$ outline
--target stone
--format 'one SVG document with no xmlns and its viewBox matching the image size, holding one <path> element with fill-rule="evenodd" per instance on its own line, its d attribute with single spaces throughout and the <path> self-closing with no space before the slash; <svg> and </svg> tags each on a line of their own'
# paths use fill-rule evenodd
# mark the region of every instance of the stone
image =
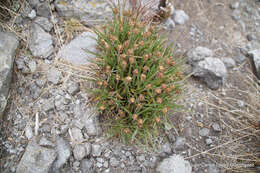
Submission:
<svg viewBox="0 0 260 173">
<path fill-rule="evenodd" d="M 210 130 L 207 128 L 203 128 L 199 130 L 199 135 L 204 137 L 209 135 Z"/>
<path fill-rule="evenodd" d="M 90 107 L 83 113 L 85 114 L 81 115 L 81 118 L 80 118 L 83 124 L 84 124 L 88 135 L 93 136 L 100 135 L 101 133 L 101 129 L 98 118 L 98 114 L 95 107 Z"/>
<path fill-rule="evenodd" d="M 101 155 L 102 151 L 102 146 L 98 144 L 92 144 L 92 155 L 95 157 L 97 157 Z"/>
<path fill-rule="evenodd" d="M 213 143 L 212 139 L 208 138 L 205 140 L 205 141 L 207 145 L 211 145 Z"/>
<path fill-rule="evenodd" d="M 37 68 L 37 64 L 36 61 L 32 60 L 30 62 L 29 60 L 28 66 L 30 70 L 31 73 L 34 73 L 35 72 Z"/>
<path fill-rule="evenodd" d="M 38 24 L 32 23 L 31 27 L 30 28 L 29 48 L 33 55 L 33 56 L 42 58 L 44 59 L 48 57 L 52 54 L 54 50 L 52 36 L 48 33 L 43 30 Z"/>
<path fill-rule="evenodd" d="M 247 34 L 247 36 L 246 36 L 248 41 L 256 40 L 256 39 L 255 35 L 251 34 Z"/>
<path fill-rule="evenodd" d="M 236 62 L 236 63 L 240 64 L 244 62 L 246 59 L 245 54 L 246 54 L 243 49 L 244 48 L 237 47 L 235 48 L 234 49 L 235 56 L 234 59 Z"/>
<path fill-rule="evenodd" d="M 39 145 L 45 147 L 55 147 L 55 144 L 50 141 L 45 137 L 42 137 L 39 142 Z"/>
<path fill-rule="evenodd" d="M 51 14 L 47 0 L 46 2 L 40 3 L 38 3 L 36 9 L 38 17 L 39 16 L 45 17 L 48 18 L 52 15 Z"/>
<path fill-rule="evenodd" d="M 28 125 L 25 129 L 25 135 L 28 140 L 32 139 L 33 135 L 33 133 L 32 129 L 30 125 Z"/>
<path fill-rule="evenodd" d="M 50 149 L 39 146 L 33 143 L 29 143 L 23 156 L 17 167 L 16 173 L 36 173 L 34 172 L 40 173 L 46 173 L 50 172 L 52 164 L 55 160 L 57 156 L 57 155 L 54 149 Z"/>
<path fill-rule="evenodd" d="M 166 152 L 164 153 L 170 154 L 171 152 L 171 147 L 169 142 L 166 142 L 166 143 L 162 145 L 162 152 Z"/>
<path fill-rule="evenodd" d="M 252 60 L 253 65 L 254 69 L 253 70 L 256 76 L 260 79 L 260 49 L 256 49 L 256 50 L 249 51 L 248 54 Z"/>
<path fill-rule="evenodd" d="M 207 172 L 210 173 L 221 173 L 220 169 L 214 164 L 209 164 L 208 167 Z"/>
<path fill-rule="evenodd" d="M 198 62 L 202 60 L 203 60 L 208 57 L 212 57 L 213 55 L 213 51 L 205 47 L 199 47 L 201 46 L 197 47 L 188 51 L 187 55 L 188 61 L 189 64 L 193 65 Z"/>
<path fill-rule="evenodd" d="M 235 3 L 230 4 L 230 8 L 233 9 L 237 9 L 239 7 L 240 3 L 239 2 L 235 2 Z"/>
<path fill-rule="evenodd" d="M 43 104 L 42 105 L 42 111 L 47 112 L 48 112 L 54 109 L 55 107 L 54 106 L 54 102 L 53 98 L 48 99 L 44 100 Z"/>
<path fill-rule="evenodd" d="M 67 83 L 67 90 L 69 94 L 74 95 L 80 91 L 79 83 L 77 82 L 75 82 L 71 81 Z"/>
<path fill-rule="evenodd" d="M 71 154 L 71 148 L 69 144 L 64 139 L 60 137 L 58 137 L 56 141 L 56 149 L 57 155 L 58 153 L 57 159 L 53 164 L 53 171 L 59 170 L 67 161 L 69 158 Z"/>
<path fill-rule="evenodd" d="M 156 169 L 157 172 L 160 173 L 191 173 L 192 169 L 192 168 L 189 162 L 185 160 L 184 159 L 182 156 L 178 155 L 174 155 L 170 157 L 165 159 L 160 163 Z"/>
<path fill-rule="evenodd" d="M 240 14 L 241 16 L 240 10 L 236 9 L 232 12 L 232 16 L 231 16 L 233 20 L 237 21 L 241 18 Z"/>
<path fill-rule="evenodd" d="M 221 129 L 219 124 L 218 123 L 214 123 L 212 126 L 213 130 L 216 132 L 221 132 Z"/>
<path fill-rule="evenodd" d="M 35 23 L 42 27 L 46 32 L 50 32 L 53 27 L 53 25 L 49 20 L 48 18 L 42 17 L 37 17 L 34 19 L 34 23 Z"/>
<path fill-rule="evenodd" d="M 35 10 L 31 10 L 31 11 L 28 15 L 28 16 L 32 21 L 36 16 L 36 11 Z"/>
<path fill-rule="evenodd" d="M 81 160 L 85 157 L 86 153 L 84 145 L 80 144 L 78 144 L 74 147 L 73 152 L 74 158 L 78 160 Z"/>
<path fill-rule="evenodd" d="M 90 155 L 91 151 L 92 151 L 92 147 L 90 143 L 86 143 L 84 144 L 85 148 L 86 156 Z"/>
<path fill-rule="evenodd" d="M 198 62 L 198 64 L 194 66 L 193 71 L 193 76 L 198 77 L 204 82 L 205 82 L 210 89 L 217 89 L 224 84 L 224 81 L 227 75 L 227 70 L 224 64 L 220 59 L 214 58 L 209 57 L 202 61 Z"/>
<path fill-rule="evenodd" d="M 15 52 L 17 48 L 19 43 L 18 39 L 14 34 L 10 33 L 0 32 L 0 117 L 1 117 L 5 109 L 7 102 L 7 98 L 9 91 L 10 85 L 12 78 L 12 73 L 13 65 L 15 54 Z"/>
<path fill-rule="evenodd" d="M 88 64 L 91 59 L 95 58 L 95 55 L 92 54 L 86 51 L 88 50 L 92 52 L 97 52 L 96 47 L 97 44 L 95 39 L 97 39 L 97 35 L 91 32 L 84 32 L 78 36 L 69 43 L 62 48 L 60 50 L 58 53 L 58 58 L 59 58 L 75 65 L 84 65 Z"/>
<path fill-rule="evenodd" d="M 115 158 L 114 157 L 110 158 L 110 165 L 113 167 L 115 167 L 119 166 L 120 162 Z"/>
<path fill-rule="evenodd" d="M 78 128 L 72 128 L 71 131 L 71 136 L 76 143 L 80 143 L 84 140 L 81 130 Z"/>
<path fill-rule="evenodd" d="M 168 29 L 172 30 L 175 26 L 175 22 L 170 18 L 169 18 L 165 21 L 165 25 Z"/>
<path fill-rule="evenodd" d="M 185 146 L 186 140 L 184 137 L 177 137 L 175 142 L 173 146 L 174 150 L 183 150 Z"/>
<path fill-rule="evenodd" d="M 93 168 L 94 164 L 91 160 L 87 159 L 83 159 L 85 160 L 82 160 L 80 165 L 82 173 L 94 173 L 94 172 Z"/>
<path fill-rule="evenodd" d="M 47 76 L 48 81 L 56 85 L 59 84 L 62 76 L 62 74 L 59 70 L 55 68 L 52 68 L 48 71 Z"/>
<path fill-rule="evenodd" d="M 182 25 L 187 21 L 189 20 L 189 16 L 182 10 L 177 10 L 175 11 L 174 12 L 174 20 L 176 24 Z"/>
<path fill-rule="evenodd" d="M 236 62 L 231 58 L 223 58 L 221 59 L 224 64 L 225 64 L 226 68 L 230 68 L 228 69 L 235 67 L 236 66 Z"/>
<path fill-rule="evenodd" d="M 39 0 L 28 0 L 29 3 L 31 7 L 35 7 L 40 3 Z"/>
</svg>

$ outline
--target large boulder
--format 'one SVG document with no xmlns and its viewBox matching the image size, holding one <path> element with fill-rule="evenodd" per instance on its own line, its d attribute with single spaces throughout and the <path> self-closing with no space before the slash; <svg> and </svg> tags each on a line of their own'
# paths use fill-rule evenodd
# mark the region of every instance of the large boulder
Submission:
<svg viewBox="0 0 260 173">
<path fill-rule="evenodd" d="M 3 112 L 5 109 L 7 101 L 7 98 L 9 90 L 12 77 L 12 69 L 14 60 L 15 52 L 18 46 L 19 41 L 18 41 L 17 37 L 13 34 L 9 33 L 0 32 L 0 117 L 2 116 Z"/>
<path fill-rule="evenodd" d="M 97 51 L 96 49 L 97 43 L 95 39 L 97 39 L 97 35 L 95 33 L 89 32 L 84 32 L 78 36 L 74 39 L 68 44 L 63 47 L 58 53 L 58 58 L 69 62 L 75 65 L 84 65 L 88 64 L 89 60 L 93 59 L 95 56 L 87 51 L 95 52 Z"/>
<path fill-rule="evenodd" d="M 249 55 L 252 59 L 252 61 L 254 69 L 256 75 L 260 80 L 260 49 L 256 49 L 258 50 L 255 50 L 248 52 Z"/>
<path fill-rule="evenodd" d="M 156 169 L 157 172 L 160 173 L 191 173 L 192 169 L 192 168 L 189 162 L 185 160 L 184 159 L 182 156 L 178 155 L 174 155 L 170 157 L 165 159 L 160 163 Z"/>
<path fill-rule="evenodd" d="M 33 23 L 31 26 L 30 31 L 29 48 L 33 55 L 33 56 L 42 58 L 44 59 L 48 57 L 52 54 L 54 50 L 52 36 L 48 33 L 43 30 L 38 24 Z"/>
<path fill-rule="evenodd" d="M 42 173 L 46 173 L 50 172 L 51 168 L 52 165 L 55 160 L 57 155 L 54 149 L 46 148 L 33 143 L 29 143 L 23 156 L 21 160 L 18 165 L 16 172 L 19 173 Z"/>
</svg>

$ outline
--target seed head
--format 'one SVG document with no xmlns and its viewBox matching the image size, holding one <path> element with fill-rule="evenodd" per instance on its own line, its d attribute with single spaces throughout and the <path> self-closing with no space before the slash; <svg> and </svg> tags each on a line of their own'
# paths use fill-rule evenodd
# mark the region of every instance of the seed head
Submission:
<svg viewBox="0 0 260 173">
<path fill-rule="evenodd" d="M 156 117 L 155 120 L 156 123 L 159 123 L 160 122 L 160 118 L 158 117 Z"/>
<path fill-rule="evenodd" d="M 166 84 L 162 84 L 161 87 L 164 91 L 167 87 L 167 85 Z"/>
<path fill-rule="evenodd" d="M 142 107 L 142 106 L 139 102 L 137 105 L 137 109 L 141 109 Z"/>
<path fill-rule="evenodd" d="M 137 114 L 133 114 L 132 116 L 133 120 L 137 120 L 138 116 Z"/>
<path fill-rule="evenodd" d="M 100 40 L 100 41 L 103 46 L 105 44 L 105 40 L 103 39 Z"/>
<path fill-rule="evenodd" d="M 110 73 L 111 72 L 111 68 L 108 64 L 105 69 L 106 69 L 106 73 Z"/>
<path fill-rule="evenodd" d="M 129 11 L 125 10 L 124 9 L 123 14 L 124 16 L 128 16 L 129 15 Z"/>
<path fill-rule="evenodd" d="M 118 74 L 116 74 L 116 80 L 119 81 L 120 79 L 120 75 Z"/>
<path fill-rule="evenodd" d="M 149 55 L 145 54 L 147 55 L 144 55 L 144 59 L 146 62 L 149 58 Z"/>
<path fill-rule="evenodd" d="M 123 46 L 122 45 L 118 45 L 117 48 L 118 51 L 120 52 L 122 50 Z"/>
<path fill-rule="evenodd" d="M 158 67 L 160 72 L 162 72 L 166 69 L 162 66 L 160 66 Z"/>
<path fill-rule="evenodd" d="M 136 75 L 138 74 L 138 69 L 134 69 L 133 74 Z"/>
<path fill-rule="evenodd" d="M 149 32 L 145 32 L 144 34 L 144 38 L 145 36 L 146 38 L 150 36 L 151 34 L 151 32 L 147 31 Z"/>
<path fill-rule="evenodd" d="M 151 83 L 150 85 L 149 83 L 146 87 L 146 89 L 151 89 L 152 87 Z"/>
<path fill-rule="evenodd" d="M 162 72 L 158 72 L 160 73 L 157 73 L 157 77 L 160 79 L 161 79 L 165 76 L 164 75 Z"/>
<path fill-rule="evenodd" d="M 126 54 L 121 54 L 120 57 L 121 59 L 125 59 L 126 58 Z"/>
<path fill-rule="evenodd" d="M 139 33 L 139 29 L 137 28 L 136 27 L 133 31 L 134 34 L 138 34 Z"/>
<path fill-rule="evenodd" d="M 127 76 L 126 78 L 126 82 L 127 84 L 131 82 L 132 78 L 133 77 Z"/>
<path fill-rule="evenodd" d="M 124 131 L 126 134 L 130 133 L 130 129 L 129 128 L 125 128 Z"/>
<path fill-rule="evenodd" d="M 141 74 L 141 79 L 143 82 L 146 78 L 146 75 L 145 74 Z"/>
<path fill-rule="evenodd" d="M 113 99 L 112 101 L 111 99 L 108 103 L 109 105 L 113 105 L 114 103 Z"/>
<path fill-rule="evenodd" d="M 125 112 L 121 110 L 119 110 L 118 113 L 121 117 L 125 117 Z"/>
<path fill-rule="evenodd" d="M 129 40 L 125 41 L 123 44 L 123 48 L 127 48 L 129 45 Z"/>
<path fill-rule="evenodd" d="M 161 89 L 160 88 L 156 88 L 155 91 L 156 94 L 161 94 Z"/>
<path fill-rule="evenodd" d="M 140 102 L 146 101 L 145 100 L 145 98 L 141 93 L 138 98 Z"/>
<path fill-rule="evenodd" d="M 101 111 L 105 110 L 105 109 L 104 105 L 101 105 L 100 108 Z"/>
<path fill-rule="evenodd" d="M 158 97 L 156 100 L 157 103 L 161 104 L 163 102 L 162 98 Z"/>
<path fill-rule="evenodd" d="M 114 14 L 117 14 L 118 12 L 117 8 L 113 8 L 112 10 Z"/>
<path fill-rule="evenodd" d="M 127 67 L 127 63 L 124 59 L 122 62 L 122 67 L 125 69 Z"/>
<path fill-rule="evenodd" d="M 134 57 L 130 57 L 129 59 L 129 63 L 132 64 L 136 61 L 135 60 Z"/>
<path fill-rule="evenodd" d="M 134 44 L 134 48 L 135 50 L 138 49 L 139 44 L 138 46 L 138 44 Z"/>
<path fill-rule="evenodd" d="M 140 41 L 139 45 L 142 46 L 144 45 L 144 41 L 142 41 L 144 40 Z"/>
<path fill-rule="evenodd" d="M 135 98 L 133 97 L 129 99 L 130 103 L 135 103 Z"/>
<path fill-rule="evenodd" d="M 169 93 L 173 90 L 169 87 L 167 88 L 166 89 L 166 93 Z"/>
<path fill-rule="evenodd" d="M 142 127 L 143 123 L 143 120 L 141 119 L 139 119 L 138 122 L 139 127 Z"/>
<path fill-rule="evenodd" d="M 162 56 L 161 52 L 158 51 L 156 54 L 159 58 L 160 57 Z"/>
<path fill-rule="evenodd" d="M 110 50 L 110 46 L 105 42 L 105 48 L 108 52 Z"/>
<path fill-rule="evenodd" d="M 148 66 L 144 66 L 143 68 L 143 72 L 147 72 L 149 69 L 149 67 Z"/>
<path fill-rule="evenodd" d="M 134 49 L 128 49 L 128 51 L 127 51 L 129 55 L 132 55 L 134 53 L 133 50 Z"/>
<path fill-rule="evenodd" d="M 166 58 L 165 60 L 165 64 L 170 65 L 171 62 L 169 58 Z"/>
<path fill-rule="evenodd" d="M 172 60 L 170 63 L 171 66 L 174 66 L 175 64 L 174 60 L 173 62 Z"/>
<path fill-rule="evenodd" d="M 165 115 L 168 111 L 168 108 L 166 107 L 162 109 L 162 111 Z"/>
<path fill-rule="evenodd" d="M 108 82 L 106 81 L 103 82 L 103 83 L 105 87 L 108 86 Z"/>
<path fill-rule="evenodd" d="M 98 86 L 102 86 L 103 84 L 103 82 L 102 81 L 98 81 L 97 84 Z"/>
</svg>

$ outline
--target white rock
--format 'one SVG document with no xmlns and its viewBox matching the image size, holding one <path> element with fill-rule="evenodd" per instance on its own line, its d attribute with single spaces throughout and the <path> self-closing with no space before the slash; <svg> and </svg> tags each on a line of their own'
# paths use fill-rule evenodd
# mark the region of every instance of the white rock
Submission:
<svg viewBox="0 0 260 173">
<path fill-rule="evenodd" d="M 178 10 L 174 11 L 174 19 L 175 23 L 181 25 L 185 23 L 185 22 L 189 20 L 189 16 L 182 10 Z"/>
</svg>

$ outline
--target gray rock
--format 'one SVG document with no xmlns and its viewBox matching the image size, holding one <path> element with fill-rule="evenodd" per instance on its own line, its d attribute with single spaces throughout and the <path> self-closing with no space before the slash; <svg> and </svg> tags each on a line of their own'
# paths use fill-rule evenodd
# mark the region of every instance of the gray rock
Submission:
<svg viewBox="0 0 260 173">
<path fill-rule="evenodd" d="M 185 23 L 185 22 L 189 20 L 189 16 L 182 10 L 178 10 L 174 11 L 174 19 L 175 23 L 181 25 Z"/>
<path fill-rule="evenodd" d="M 25 135 L 29 141 L 33 136 L 33 132 L 32 129 L 30 125 L 28 125 L 25 130 Z"/>
<path fill-rule="evenodd" d="M 57 159 L 54 163 L 53 166 L 53 170 L 55 171 L 60 169 L 67 161 L 71 154 L 71 149 L 70 145 L 63 139 L 64 138 L 58 137 L 56 143 L 56 149 L 57 155 L 58 153 Z"/>
<path fill-rule="evenodd" d="M 85 1 L 79 0 L 75 0 L 71 1 L 71 0 L 65 2 L 61 0 L 56 0 L 55 3 L 55 7 L 59 15 L 63 17 L 71 17 L 79 19 L 82 23 L 89 25 L 96 24 L 101 22 L 108 18 L 112 18 L 112 13 L 111 9 L 108 4 L 107 1 L 103 0 L 98 0 L 98 2 Z"/>
<path fill-rule="evenodd" d="M 78 144 L 74 147 L 73 152 L 74 158 L 78 160 L 81 160 L 85 157 L 86 153 L 84 145 L 80 144 Z"/>
<path fill-rule="evenodd" d="M 240 5 L 239 2 L 235 2 L 235 3 L 230 4 L 230 8 L 233 9 L 237 9 L 239 6 Z"/>
<path fill-rule="evenodd" d="M 30 19 L 34 19 L 36 16 L 36 11 L 35 10 L 31 10 L 31 11 L 28 15 L 28 16 Z"/>
<path fill-rule="evenodd" d="M 37 15 L 40 16 L 48 18 L 52 15 L 51 14 L 47 0 L 46 2 L 40 3 L 38 3 L 36 8 L 37 12 Z"/>
<path fill-rule="evenodd" d="M 90 107 L 83 113 L 85 114 L 81 115 L 81 119 L 82 123 L 84 123 L 86 130 L 88 135 L 93 136 L 102 134 L 101 133 L 101 129 L 98 118 L 97 112 L 95 107 Z"/>
<path fill-rule="evenodd" d="M 103 150 L 102 146 L 98 144 L 92 144 L 92 154 L 95 158 L 96 157 L 100 156 Z"/>
<path fill-rule="evenodd" d="M 256 39 L 255 35 L 251 34 L 247 34 L 247 37 L 248 41 L 251 41 Z"/>
<path fill-rule="evenodd" d="M 246 60 L 245 54 L 246 54 L 243 49 L 243 48 L 236 47 L 234 50 L 235 56 L 234 60 L 239 64 L 240 64 Z"/>
<path fill-rule="evenodd" d="M 52 83 L 57 85 L 58 83 L 59 85 L 62 75 L 62 74 L 59 70 L 55 68 L 52 68 L 48 71 L 47 76 L 48 81 Z"/>
<path fill-rule="evenodd" d="M 91 32 L 84 32 L 71 41 L 69 44 L 64 46 L 58 53 L 58 58 L 60 58 L 76 65 L 84 65 L 88 64 L 91 59 L 95 58 L 95 55 L 91 54 L 88 52 L 86 51 L 88 50 L 92 52 L 97 52 L 96 47 L 97 43 L 96 42 L 93 38 L 97 39 L 97 35 Z"/>
<path fill-rule="evenodd" d="M 12 71 L 15 53 L 19 43 L 17 38 L 14 34 L 8 33 L 0 32 L 0 117 L 2 116 L 3 112 L 5 109 L 7 102 L 7 98 L 9 90 L 12 77 Z"/>
<path fill-rule="evenodd" d="M 208 138 L 205 140 L 205 141 L 207 145 L 211 145 L 213 143 L 212 139 Z"/>
<path fill-rule="evenodd" d="M 235 67 L 236 63 L 232 58 L 223 58 L 221 59 L 223 63 L 224 63 L 227 68 L 231 68 Z"/>
<path fill-rule="evenodd" d="M 178 155 L 174 155 L 170 157 L 165 159 L 160 163 L 156 169 L 157 172 L 160 173 L 191 173 L 192 169 L 192 168 L 189 162 L 185 160 L 184 159 L 182 156 Z"/>
<path fill-rule="evenodd" d="M 205 47 L 197 47 L 193 49 L 192 49 L 187 53 L 188 63 L 192 65 L 194 65 L 194 63 L 196 63 L 202 60 L 203 60 L 208 57 L 212 57 L 213 55 L 213 51 Z"/>
<path fill-rule="evenodd" d="M 176 150 L 183 150 L 185 146 L 186 140 L 184 137 L 178 137 L 177 136 L 176 141 L 174 144 L 173 148 Z"/>
<path fill-rule="evenodd" d="M 50 32 L 53 27 L 53 25 L 49 20 L 48 18 L 42 17 L 36 17 L 34 21 L 34 22 L 42 27 L 46 32 Z"/>
<path fill-rule="evenodd" d="M 33 55 L 34 56 L 43 58 L 47 58 L 48 57 L 53 53 L 54 49 L 53 45 L 52 36 L 48 33 L 43 30 L 38 24 L 34 24 L 34 22 L 31 26 L 30 31 L 29 48 Z"/>
<path fill-rule="evenodd" d="M 37 67 L 36 61 L 32 60 L 28 63 L 29 70 L 30 68 L 31 73 L 34 73 L 36 71 Z"/>
<path fill-rule="evenodd" d="M 210 89 L 217 89 L 221 86 L 223 85 L 225 77 L 226 77 L 227 73 L 226 67 L 225 66 L 223 62 L 219 59 L 215 58 L 211 58 L 209 57 L 202 61 L 198 62 L 198 63 L 193 69 L 193 75 L 200 78 L 201 80 L 205 82 Z"/>
<path fill-rule="evenodd" d="M 221 172 L 219 168 L 214 164 L 209 164 L 208 167 L 208 171 L 206 172 L 211 173 L 220 173 Z"/>
<path fill-rule="evenodd" d="M 256 75 L 260 80 L 260 49 L 256 49 L 258 50 L 249 51 L 248 53 L 249 55 L 252 59 L 254 67 L 254 70 Z"/>
<path fill-rule="evenodd" d="M 166 142 L 166 143 L 162 145 L 162 152 L 166 152 L 165 153 L 169 154 L 173 151 L 171 151 L 171 147 L 169 143 L 170 142 Z"/>
<path fill-rule="evenodd" d="M 55 144 L 50 141 L 45 137 L 42 137 L 39 142 L 39 145 L 45 147 L 55 147 Z"/>
<path fill-rule="evenodd" d="M 92 147 L 90 143 L 85 143 L 84 146 L 85 146 L 86 156 L 90 155 L 91 151 L 92 151 Z"/>
<path fill-rule="evenodd" d="M 31 7 L 36 7 L 38 3 L 39 4 L 40 3 L 39 0 L 28 0 L 29 3 Z"/>
<path fill-rule="evenodd" d="M 94 164 L 91 160 L 87 159 L 85 159 L 81 161 L 81 165 L 80 165 L 82 173 L 94 173 L 94 172 L 93 168 Z"/>
<path fill-rule="evenodd" d="M 207 128 L 201 128 L 203 129 L 199 130 L 199 135 L 204 137 L 209 135 L 210 130 Z"/>
<path fill-rule="evenodd" d="M 115 167 L 119 166 L 120 162 L 115 158 L 114 157 L 110 158 L 110 165 L 113 167 Z"/>
<path fill-rule="evenodd" d="M 72 128 L 71 130 L 71 134 L 74 141 L 75 140 L 76 143 L 80 143 L 84 140 L 81 130 L 78 128 Z"/>
<path fill-rule="evenodd" d="M 29 143 L 23 156 L 17 167 L 16 173 L 37 173 L 46 173 L 50 172 L 51 166 L 54 161 L 55 160 L 57 155 L 55 151 L 55 150 L 42 147 L 32 143 Z"/>
<path fill-rule="evenodd" d="M 169 18 L 165 21 L 165 25 L 168 29 L 172 30 L 175 26 L 175 22 L 170 18 Z"/>
<path fill-rule="evenodd" d="M 54 102 L 53 98 L 48 99 L 44 100 L 44 103 L 42 105 L 42 110 L 46 112 L 53 110 L 55 107 L 54 106 Z"/>
<path fill-rule="evenodd" d="M 80 91 L 79 83 L 77 82 L 75 82 L 71 81 L 67 83 L 67 90 L 69 94 L 74 95 Z"/>
<path fill-rule="evenodd" d="M 232 12 L 232 16 L 231 16 L 233 20 L 237 21 L 241 18 L 240 14 L 241 16 L 240 12 L 241 11 L 237 9 Z"/>
<path fill-rule="evenodd" d="M 221 132 L 221 129 L 218 123 L 214 123 L 212 126 L 213 130 L 217 132 Z"/>
</svg>

